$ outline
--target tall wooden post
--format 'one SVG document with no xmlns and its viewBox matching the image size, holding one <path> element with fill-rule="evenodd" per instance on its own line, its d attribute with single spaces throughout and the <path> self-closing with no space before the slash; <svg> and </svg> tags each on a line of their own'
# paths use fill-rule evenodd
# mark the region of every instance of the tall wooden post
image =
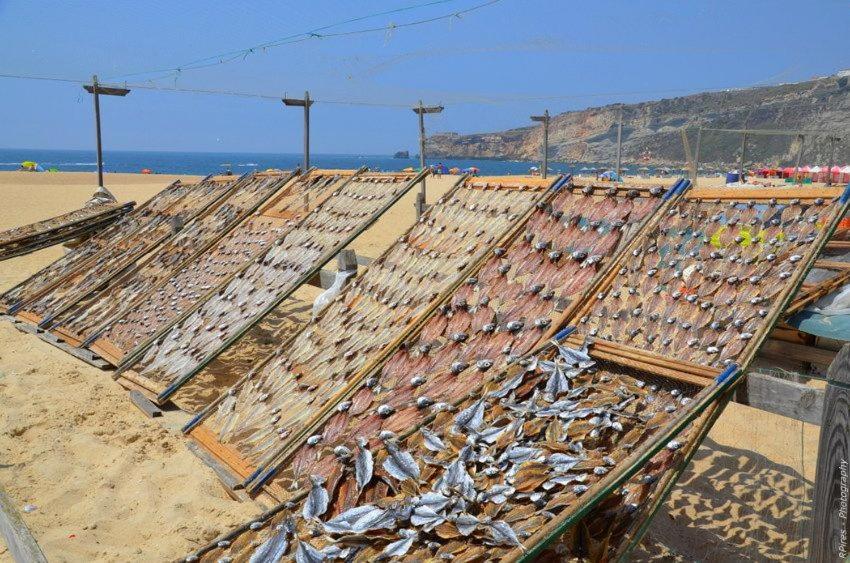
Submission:
<svg viewBox="0 0 850 563">
<path fill-rule="evenodd" d="M 542 160 L 542 169 L 541 174 L 544 179 L 547 177 L 548 167 L 548 144 L 549 128 L 550 116 L 548 110 L 545 110 L 543 115 L 537 116 L 531 116 L 531 120 L 543 123 Z"/>
<path fill-rule="evenodd" d="M 827 185 L 830 186 L 832 185 L 832 167 L 834 166 L 835 152 L 836 137 L 832 136 L 829 138 L 830 144 L 830 154 L 827 173 Z"/>
<path fill-rule="evenodd" d="M 103 176 L 102 142 L 101 131 L 100 107 L 99 103 L 98 80 L 97 74 L 92 76 L 92 90 L 94 107 L 96 131 L 97 172 L 98 178 L 98 187 L 104 187 Z"/>
<path fill-rule="evenodd" d="M 802 184 L 802 177 L 800 174 L 800 169 L 803 155 L 804 151 L 804 146 L 805 138 L 803 134 L 798 135 L 799 142 L 799 146 L 798 153 L 796 161 L 795 172 L 796 177 L 795 180 L 799 179 L 799 183 Z"/>
<path fill-rule="evenodd" d="M 304 119 L 303 145 L 304 145 L 303 163 L 304 171 L 309 170 L 310 166 L 310 108 L 313 102 L 310 98 L 308 91 L 305 91 L 304 99 L 292 98 L 283 98 L 282 102 L 287 106 L 303 107 Z"/>
<path fill-rule="evenodd" d="M 744 170 L 745 166 L 746 150 L 748 137 L 746 132 L 742 134 L 742 141 L 740 161 L 739 172 L 739 183 L 742 184 L 745 182 L 745 174 Z"/>
<path fill-rule="evenodd" d="M 702 130 L 700 127 L 697 132 L 696 144 L 695 144 L 694 167 L 694 175 L 692 183 L 694 188 L 698 187 L 697 186 L 698 175 L 700 158 L 700 150 Z"/>
<path fill-rule="evenodd" d="M 308 171 L 310 168 L 310 107 L 312 102 L 310 100 L 309 92 L 305 90 L 304 105 L 304 172 Z"/>
<path fill-rule="evenodd" d="M 814 513 L 809 555 L 809 561 L 821 562 L 844 561 L 850 552 L 850 526 L 848 518 L 850 491 L 850 344 L 845 344 L 833 361 L 828 371 L 815 480 Z"/>
<path fill-rule="evenodd" d="M 619 180 L 621 173 L 621 161 L 622 125 L 623 118 L 622 113 L 622 107 L 620 110 L 617 131 L 617 140 L 616 163 L 615 170 L 618 180 Z"/>
<path fill-rule="evenodd" d="M 93 96 L 96 132 L 96 143 L 97 161 L 98 183 L 98 187 L 104 187 L 103 174 L 102 142 L 101 131 L 101 121 L 99 99 L 100 95 L 125 97 L 131 90 L 125 88 L 109 87 L 104 87 L 99 84 L 97 75 L 93 75 L 92 80 L 92 84 L 86 84 L 82 87 Z"/>
<path fill-rule="evenodd" d="M 419 143 L 420 165 L 421 170 L 424 170 L 425 166 L 425 134 L 424 115 L 431 113 L 438 113 L 442 112 L 444 108 L 441 106 L 433 106 L 425 107 L 420 99 L 418 106 L 413 108 L 413 111 L 418 114 L 419 128 Z M 421 198 L 423 202 L 426 200 L 426 185 L 424 177 L 423 177 L 420 184 L 420 190 Z"/>
</svg>

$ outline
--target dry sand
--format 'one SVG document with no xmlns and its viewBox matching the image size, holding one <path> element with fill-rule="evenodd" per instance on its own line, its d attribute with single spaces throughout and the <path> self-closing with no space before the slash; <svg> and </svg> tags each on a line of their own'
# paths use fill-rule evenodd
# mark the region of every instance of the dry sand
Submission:
<svg viewBox="0 0 850 563">
<path fill-rule="evenodd" d="M 178 429 L 182 416 L 168 412 L 164 424 L 147 419 L 129 403 L 126 393 L 104 373 L 5 323 L 0 323 L 0 484 L 21 508 L 29 502 L 39 508 L 23 516 L 51 561 L 144 561 L 172 559 L 213 538 L 217 533 L 258 513 L 259 506 L 229 500 L 211 471 L 186 449 Z M 652 526 L 635 560 L 725 561 L 747 559 L 799 559 L 804 556 L 819 428 L 732 403 L 717 423 Z M 95 175 L 83 173 L 32 174 L 0 172 L 0 229 L 43 219 L 79 207 L 93 190 Z M 359 254 L 374 258 L 398 237 L 413 219 L 414 188 L 389 214 L 352 244 Z M 176 177 L 108 174 L 105 182 L 120 200 L 144 201 Z M 56 247 L 0 263 L 0 291 L 8 289 L 62 254 Z M 429 202 L 445 192 L 456 178 L 429 179 Z M 0 539 L 0 562 L 12 560 Z"/>
</svg>

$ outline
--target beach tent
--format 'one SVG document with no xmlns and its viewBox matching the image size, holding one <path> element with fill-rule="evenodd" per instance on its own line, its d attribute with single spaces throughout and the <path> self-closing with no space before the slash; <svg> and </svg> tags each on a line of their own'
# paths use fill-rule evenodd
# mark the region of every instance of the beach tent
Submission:
<svg viewBox="0 0 850 563">
<path fill-rule="evenodd" d="M 833 182 L 838 182 L 840 181 L 841 173 L 841 169 L 839 166 L 835 165 L 830 169 L 830 172 L 831 178 Z"/>
<path fill-rule="evenodd" d="M 621 176 L 614 171 L 612 169 L 601 174 L 600 177 L 601 179 L 619 182 L 623 181 Z"/>
<path fill-rule="evenodd" d="M 841 182 L 850 182 L 850 165 L 845 165 L 840 169 L 841 177 Z"/>
<path fill-rule="evenodd" d="M 463 172 L 474 176 L 478 174 L 479 170 L 477 167 L 472 166 L 467 168 L 463 169 Z"/>
<path fill-rule="evenodd" d="M 36 171 L 40 168 L 38 164 L 39 163 L 37 163 L 33 161 L 23 161 L 20 166 L 22 170 L 31 171 Z"/>
</svg>

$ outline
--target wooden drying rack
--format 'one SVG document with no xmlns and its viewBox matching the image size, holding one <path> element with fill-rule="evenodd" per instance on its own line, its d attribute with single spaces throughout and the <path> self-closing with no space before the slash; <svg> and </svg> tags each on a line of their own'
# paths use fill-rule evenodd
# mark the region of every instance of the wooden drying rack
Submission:
<svg viewBox="0 0 850 563">
<path fill-rule="evenodd" d="M 502 176 L 498 177 L 462 177 L 442 199 L 448 199 L 466 183 L 477 189 L 526 189 L 532 187 L 540 190 L 540 195 L 516 221 L 509 231 L 496 239 L 481 255 L 478 260 L 470 264 L 457 278 L 455 282 L 446 288 L 377 355 L 349 378 L 349 382 L 329 399 L 322 408 L 303 425 L 302 429 L 287 440 L 278 454 L 264 467 L 274 467 L 289 456 L 315 426 L 321 424 L 337 404 L 356 391 L 359 385 L 386 361 L 402 342 L 407 340 L 454 291 L 488 259 L 492 250 L 517 233 L 534 211 L 538 202 L 545 201 L 555 196 L 557 192 L 551 189 L 566 179 L 561 176 L 545 179 L 534 177 Z M 201 423 L 222 399 L 223 395 L 205 409 L 193 420 L 189 435 L 204 447 L 220 461 L 230 466 L 243 478 L 257 473 L 257 467 L 243 475 L 248 466 L 235 450 L 224 444 L 219 443 L 215 438 Z M 264 490 L 278 500 L 286 497 L 287 492 L 267 483 Z M 373 263 L 380 263 L 382 258 L 391 252 L 392 246 L 384 251 Z M 296 332 L 283 346 L 288 346 L 297 336 Z M 260 367 L 272 359 L 271 354 L 261 362 Z M 247 375 L 233 387 L 237 388 L 247 379 Z M 425 220 L 432 211 L 432 207 L 422 216 Z"/>
<path fill-rule="evenodd" d="M 560 534 L 565 523 L 587 515 L 603 498 L 602 493 L 621 485 L 639 471 L 648 460 L 664 447 L 666 443 L 698 418 L 702 416 L 694 443 L 689 445 L 686 460 L 692 456 L 699 444 L 732 396 L 735 388 L 744 379 L 743 374 L 756 355 L 758 348 L 790 302 L 850 205 L 847 191 L 840 188 L 823 188 L 814 190 L 798 189 L 769 190 L 755 189 L 697 189 L 685 194 L 685 199 L 713 199 L 747 201 L 766 201 L 777 197 L 777 192 L 782 191 L 781 200 L 799 199 L 803 201 L 813 201 L 817 198 L 839 198 L 829 224 L 822 230 L 809 249 L 805 263 L 789 280 L 788 286 L 777 296 L 765 321 L 742 352 L 737 364 L 725 369 L 714 382 L 706 378 L 703 388 L 686 409 L 674 415 L 672 420 L 659 429 L 620 464 L 624 469 L 611 472 L 585 492 L 571 511 L 559 515 L 531 537 L 525 544 L 533 546 L 531 550 L 515 548 L 504 559 L 508 561 L 529 561 Z M 669 357 L 658 357 L 651 365 L 646 358 L 622 358 L 619 353 L 624 351 L 633 356 L 647 356 L 646 352 L 636 354 L 626 346 L 619 344 L 612 349 L 604 350 L 603 354 L 610 352 L 609 358 L 598 357 L 629 367 L 637 367 L 639 361 L 649 373 L 660 374 L 657 363 L 664 362 L 663 369 L 674 369 L 679 366 L 690 367 L 694 366 Z M 672 487 L 684 466 L 680 466 L 665 481 L 662 489 L 652 506 L 655 511 Z M 591 308 L 589 303 L 577 308 L 572 320 L 579 318 Z M 693 374 L 681 374 L 673 379 L 694 383 Z M 608 274 L 596 287 L 607 287 L 614 277 Z M 610 262 L 609 274 L 619 271 L 619 260 Z M 639 523 L 639 531 L 645 531 L 651 512 Z M 602 342 L 596 341 L 590 350 L 592 356 L 598 356 L 596 348 Z M 636 248 L 641 238 L 636 236 L 630 247 Z M 604 348 L 612 343 L 605 342 Z"/>
</svg>

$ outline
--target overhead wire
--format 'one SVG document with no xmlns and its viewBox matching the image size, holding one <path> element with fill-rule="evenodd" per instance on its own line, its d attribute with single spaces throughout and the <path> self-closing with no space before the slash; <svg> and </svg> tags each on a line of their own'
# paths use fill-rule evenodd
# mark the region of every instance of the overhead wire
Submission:
<svg viewBox="0 0 850 563">
<path fill-rule="evenodd" d="M 684 94 L 695 92 L 717 92 L 735 90 L 741 88 L 693 87 L 691 88 L 673 88 L 653 90 L 637 90 L 614 92 L 593 92 L 559 95 L 494 97 L 490 96 L 467 96 L 441 101 L 440 105 L 495 105 L 517 103 L 570 100 L 592 98 L 614 98 L 630 96 L 643 96 L 679 93 Z M 164 92 L 230 96 L 278 101 L 285 96 L 256 92 L 234 90 L 163 86 L 150 83 L 133 83 L 125 82 L 98 82 L 102 87 L 115 87 Z M 412 108 L 415 102 L 375 101 L 331 99 L 320 98 L 310 98 L 313 103 L 322 104 L 395 108 Z M 92 81 L 61 77 L 8 73 L 0 73 L 0 78 L 45 81 L 86 85 Z"/>
<path fill-rule="evenodd" d="M 393 23 L 361 29 L 331 33 L 322 33 L 324 30 L 368 19 L 456 1 L 457 0 L 431 0 L 431 1 L 357 17 L 319 27 L 262 43 L 249 47 L 208 56 L 176 67 L 115 75 L 105 78 L 109 80 L 156 74 L 165 74 L 153 79 L 157 80 L 178 75 L 186 71 L 212 67 L 243 59 L 254 53 L 286 45 L 312 40 L 384 32 L 437 22 L 446 19 L 459 18 L 464 15 L 500 2 L 502 0 L 491 0 L 460 10 L 445 14 L 403 23 Z"/>
</svg>

